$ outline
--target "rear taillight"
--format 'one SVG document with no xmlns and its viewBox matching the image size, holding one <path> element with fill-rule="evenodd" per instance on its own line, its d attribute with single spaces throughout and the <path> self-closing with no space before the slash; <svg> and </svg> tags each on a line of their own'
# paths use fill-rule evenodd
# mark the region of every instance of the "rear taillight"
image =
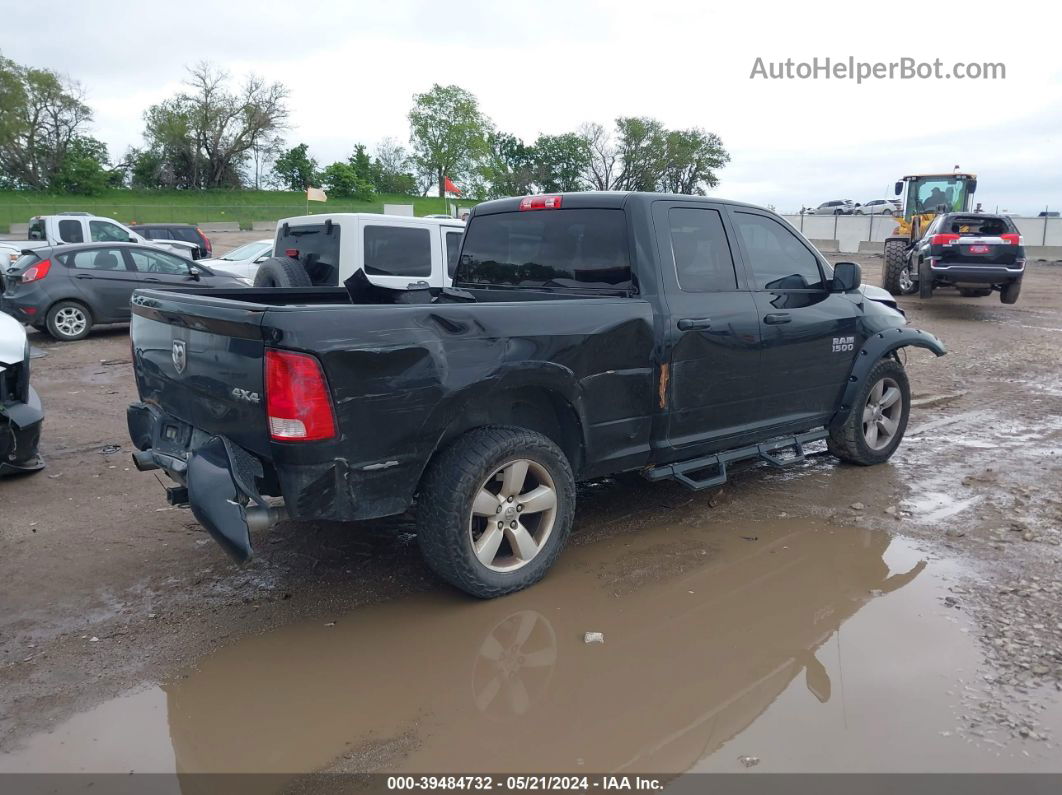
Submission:
<svg viewBox="0 0 1062 795">
<path fill-rule="evenodd" d="M 562 205 L 562 196 L 526 196 L 521 199 L 519 206 L 520 211 L 532 210 L 555 209 L 560 209 Z"/>
<path fill-rule="evenodd" d="M 935 234 L 930 239 L 930 243 L 933 245 L 951 245 L 955 243 L 960 239 L 960 235 L 956 234 Z"/>
<path fill-rule="evenodd" d="M 212 244 L 210 240 L 197 226 L 195 230 L 203 242 L 204 246 L 205 253 L 209 256 L 212 252 Z"/>
<path fill-rule="evenodd" d="M 335 437 L 335 419 L 325 377 L 319 361 L 312 355 L 269 349 L 265 356 L 265 379 L 266 405 L 271 438 L 276 441 L 316 441 Z"/>
<path fill-rule="evenodd" d="M 46 277 L 51 267 L 51 260 L 43 260 L 33 265 L 22 273 L 20 279 L 23 284 L 38 281 Z"/>
<path fill-rule="evenodd" d="M 1020 234 L 1009 233 L 1000 235 L 1001 239 L 1008 245 L 1022 245 L 1023 241 Z"/>
</svg>

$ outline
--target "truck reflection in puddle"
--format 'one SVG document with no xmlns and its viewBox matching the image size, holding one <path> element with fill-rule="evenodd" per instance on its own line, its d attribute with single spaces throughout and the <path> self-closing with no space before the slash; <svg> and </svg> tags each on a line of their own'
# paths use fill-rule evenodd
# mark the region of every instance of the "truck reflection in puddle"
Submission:
<svg viewBox="0 0 1062 795">
<path fill-rule="evenodd" d="M 924 560 L 893 573 L 882 557 L 891 543 L 887 534 L 791 523 L 663 528 L 573 546 L 541 585 L 502 599 L 481 603 L 442 589 L 355 611 L 335 619 L 300 623 L 242 641 L 211 656 L 186 677 L 166 686 L 170 732 L 178 772 L 247 771 L 291 773 L 316 770 L 431 772 L 582 771 L 681 772 L 748 727 L 798 676 L 819 702 L 829 702 L 834 685 L 815 652 L 870 599 L 905 586 L 924 569 Z M 586 631 L 603 632 L 605 644 L 584 643 Z"/>
</svg>

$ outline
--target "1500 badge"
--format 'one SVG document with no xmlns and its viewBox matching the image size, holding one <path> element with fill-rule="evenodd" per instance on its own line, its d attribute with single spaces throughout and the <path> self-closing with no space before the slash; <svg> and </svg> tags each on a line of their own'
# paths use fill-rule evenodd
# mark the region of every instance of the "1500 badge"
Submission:
<svg viewBox="0 0 1062 795">
<path fill-rule="evenodd" d="M 257 405 L 260 401 L 259 393 L 240 388 L 233 388 L 231 392 L 232 397 L 238 400 L 246 401 Z"/>
<path fill-rule="evenodd" d="M 846 337 L 836 337 L 832 339 L 832 352 L 836 353 L 843 352 L 850 352 L 854 350 L 854 336 L 848 336 Z"/>
</svg>

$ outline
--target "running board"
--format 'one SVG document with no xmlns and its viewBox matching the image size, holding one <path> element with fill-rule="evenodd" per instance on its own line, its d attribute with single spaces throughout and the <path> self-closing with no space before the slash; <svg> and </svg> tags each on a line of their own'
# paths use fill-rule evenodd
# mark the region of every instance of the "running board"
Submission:
<svg viewBox="0 0 1062 795">
<path fill-rule="evenodd" d="M 758 458 L 773 466 L 781 468 L 806 461 L 804 445 L 825 439 L 830 435 L 825 428 L 793 436 L 780 437 L 767 442 L 734 449 L 677 463 L 659 466 L 643 471 L 643 477 L 651 481 L 670 479 L 676 480 L 691 490 L 700 490 L 724 484 L 728 479 L 727 464 L 738 461 Z M 786 449 L 794 450 L 796 456 L 783 460 L 775 454 Z M 705 470 L 712 470 L 711 474 L 702 478 L 693 477 Z"/>
</svg>

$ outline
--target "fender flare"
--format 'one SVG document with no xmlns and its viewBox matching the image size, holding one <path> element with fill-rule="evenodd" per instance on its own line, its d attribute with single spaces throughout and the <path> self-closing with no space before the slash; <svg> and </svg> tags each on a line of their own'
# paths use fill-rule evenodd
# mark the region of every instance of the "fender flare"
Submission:
<svg viewBox="0 0 1062 795">
<path fill-rule="evenodd" d="M 929 349 L 938 357 L 946 354 L 947 350 L 943 342 L 933 335 L 920 329 L 908 327 L 888 329 L 874 334 L 865 341 L 854 362 L 838 408 L 830 422 L 828 427 L 832 429 L 838 426 L 844 420 L 852 406 L 856 393 L 871 370 L 878 361 L 899 348 L 910 346 Z"/>
</svg>

